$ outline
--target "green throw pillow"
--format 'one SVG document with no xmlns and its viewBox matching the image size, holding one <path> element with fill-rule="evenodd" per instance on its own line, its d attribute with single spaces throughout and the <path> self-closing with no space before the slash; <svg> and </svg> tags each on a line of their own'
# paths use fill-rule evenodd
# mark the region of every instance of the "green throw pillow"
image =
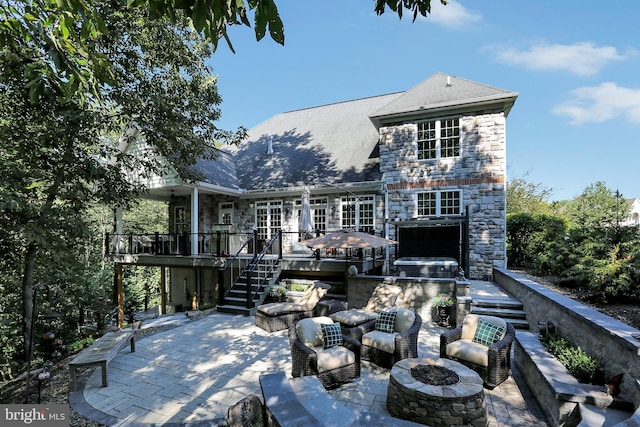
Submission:
<svg viewBox="0 0 640 427">
<path fill-rule="evenodd" d="M 479 317 L 477 327 L 472 341 L 478 343 L 489 346 L 498 341 L 505 329 L 505 327 L 496 325 L 489 322 Z"/>
<path fill-rule="evenodd" d="M 395 319 L 397 313 L 394 311 L 378 311 L 375 326 L 376 330 L 381 332 L 390 333 L 394 332 Z"/>
<path fill-rule="evenodd" d="M 343 337 L 341 329 L 339 324 L 334 323 L 332 324 L 320 324 L 321 328 L 323 337 L 323 349 L 326 349 L 341 345 L 342 345 L 343 341 Z"/>
</svg>

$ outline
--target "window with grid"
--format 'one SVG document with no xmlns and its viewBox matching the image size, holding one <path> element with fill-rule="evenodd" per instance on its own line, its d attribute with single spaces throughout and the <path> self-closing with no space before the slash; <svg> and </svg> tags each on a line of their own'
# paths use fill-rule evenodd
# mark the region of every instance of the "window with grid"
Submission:
<svg viewBox="0 0 640 427">
<path fill-rule="evenodd" d="M 452 157 L 460 156 L 460 135 L 459 118 L 448 119 L 423 121 L 417 123 L 418 130 L 417 137 L 417 156 L 418 160 L 423 160 Z"/>
<path fill-rule="evenodd" d="M 232 224 L 233 222 L 233 203 L 220 203 L 219 212 L 219 222 L 222 224 Z"/>
<path fill-rule="evenodd" d="M 436 191 L 417 193 L 417 216 L 433 216 L 458 215 L 462 213 L 461 204 L 461 193 L 458 189 L 453 191 Z"/>
<path fill-rule="evenodd" d="M 352 197 L 341 197 L 341 222 L 342 228 L 350 228 L 368 232 L 373 231 L 375 227 L 374 196 L 358 196 L 358 198 Z"/>
<path fill-rule="evenodd" d="M 258 239 L 263 240 L 268 240 L 280 230 L 282 226 L 282 201 L 260 201 L 256 203 L 256 224 Z"/>
<path fill-rule="evenodd" d="M 359 231 L 368 232 L 374 231 L 375 224 L 374 222 L 375 218 L 374 211 L 374 196 L 363 196 L 358 206 L 358 227 Z"/>
<path fill-rule="evenodd" d="M 418 133 L 417 137 L 418 141 L 418 147 L 417 154 L 419 160 L 435 159 L 437 154 L 436 121 L 433 121 L 418 122 Z"/>
<path fill-rule="evenodd" d="M 459 118 L 453 119 L 441 120 L 440 139 L 440 157 L 455 157 L 460 155 L 460 137 Z"/>
<path fill-rule="evenodd" d="M 436 205 L 436 200 L 437 196 L 436 192 L 427 192 L 423 193 L 418 193 L 417 202 L 417 216 L 434 216 L 437 214 Z"/>
<path fill-rule="evenodd" d="M 444 191 L 440 193 L 440 210 L 442 215 L 458 215 L 461 213 L 460 198 L 460 191 Z"/>
</svg>

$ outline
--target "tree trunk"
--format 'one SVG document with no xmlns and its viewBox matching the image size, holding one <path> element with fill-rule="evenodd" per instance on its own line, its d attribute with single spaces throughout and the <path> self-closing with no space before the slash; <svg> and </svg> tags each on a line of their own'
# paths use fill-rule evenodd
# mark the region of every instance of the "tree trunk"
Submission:
<svg viewBox="0 0 640 427">
<path fill-rule="evenodd" d="M 34 314 L 33 309 L 33 278 L 35 267 L 35 261 L 37 248 L 35 243 L 30 243 L 28 247 L 25 256 L 25 265 L 22 285 L 23 303 L 23 311 L 24 313 L 23 324 L 24 349 L 23 353 L 25 361 L 34 355 L 29 353 L 31 340 L 32 340 L 31 331 L 31 325 Z M 30 353 L 33 353 L 32 348 Z"/>
</svg>

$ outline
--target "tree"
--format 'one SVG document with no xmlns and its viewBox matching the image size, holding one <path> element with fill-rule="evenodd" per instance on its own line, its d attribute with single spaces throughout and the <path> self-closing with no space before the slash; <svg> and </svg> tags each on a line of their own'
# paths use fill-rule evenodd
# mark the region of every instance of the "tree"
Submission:
<svg viewBox="0 0 640 427">
<path fill-rule="evenodd" d="M 570 218 L 573 226 L 580 228 L 608 228 L 617 225 L 629 215 L 629 207 L 620 193 L 609 189 L 604 182 L 599 181 L 586 187 L 582 194 L 568 203 L 567 208 L 567 214 Z"/>
<path fill-rule="evenodd" d="M 100 48 L 100 41 L 110 32 L 106 22 L 110 19 L 100 0 L 25 0 L 16 2 L 3 2 L 0 8 L 0 47 L 4 50 L 3 55 L 11 55 L 15 65 L 23 68 L 24 83 L 28 86 L 32 101 L 38 100 L 47 87 L 54 89 L 63 101 L 75 96 L 84 101 L 89 95 L 98 96 L 102 84 L 113 84 L 114 78 L 112 58 Z M 258 42 L 268 33 L 275 42 L 284 44 L 284 27 L 274 0 L 182 0 L 178 2 L 171 0 L 131 0 L 112 3 L 110 10 L 116 9 L 121 12 L 135 16 L 141 13 L 148 16 L 153 20 L 171 20 L 174 24 L 187 16 L 195 29 L 207 39 L 215 51 L 219 39 L 224 38 L 229 48 L 234 51 L 227 29 L 236 26 L 251 26 L 249 15 L 253 14 L 255 35 Z M 415 20 L 418 14 L 425 16 L 430 12 L 431 0 L 376 0 L 375 10 L 378 15 L 385 13 L 387 7 L 402 17 L 405 9 L 412 11 Z M 443 5 L 447 0 L 440 0 Z"/>
<path fill-rule="evenodd" d="M 100 87 L 99 95 L 66 93 L 63 97 L 53 79 L 44 78 L 35 104 L 25 76 L 36 63 L 42 65 L 46 62 L 41 55 L 33 61 L 16 60 L 15 54 L 24 59 L 40 47 L 36 35 L 16 51 L 3 47 L 0 65 L 0 138 L 7 142 L 0 147 L 0 204 L 4 229 L 12 230 L 8 245 L 22 267 L 21 294 L 24 315 L 23 332 L 25 349 L 30 341 L 29 327 L 32 317 L 33 284 L 45 279 L 53 285 L 68 286 L 64 271 L 50 272 L 52 266 L 66 265 L 69 270 L 80 261 L 77 252 L 68 248 L 83 246 L 82 241 L 88 238 L 88 226 L 84 213 L 95 202 L 125 206 L 145 189 L 141 183 L 130 180 L 131 176 L 145 177 L 162 172 L 165 165 L 157 160 L 160 156 L 172 159 L 172 165 L 184 179 L 199 179 L 199 174 L 191 167 L 198 158 L 216 158 L 215 142 L 233 143 L 244 137 L 245 129 L 229 133 L 214 126 L 220 114 L 218 107 L 220 100 L 211 70 L 203 63 L 212 52 L 207 42 L 190 28 L 186 20 L 151 20 L 141 11 L 134 15 L 111 8 L 111 2 L 93 3 L 107 19 L 103 24 L 106 31 L 99 43 L 100 50 L 111 59 L 113 79 L 110 85 Z M 149 151 L 147 156 L 130 155 L 119 150 L 123 135 L 139 135 L 147 140 Z M 126 132 L 133 123 L 137 130 L 134 134 Z"/>
<path fill-rule="evenodd" d="M 527 181 L 525 176 L 511 179 L 508 183 L 506 192 L 507 198 L 507 214 L 516 213 L 538 214 L 551 213 L 551 206 L 547 200 L 553 193 L 552 189 L 544 186 L 539 183 L 534 183 Z"/>
</svg>

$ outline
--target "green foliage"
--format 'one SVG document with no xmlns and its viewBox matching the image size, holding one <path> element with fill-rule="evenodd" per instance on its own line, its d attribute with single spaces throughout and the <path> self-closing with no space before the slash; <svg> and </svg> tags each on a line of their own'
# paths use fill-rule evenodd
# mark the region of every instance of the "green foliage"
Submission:
<svg viewBox="0 0 640 427">
<path fill-rule="evenodd" d="M 309 289 L 311 285 L 307 284 L 303 284 L 295 282 L 294 282 L 290 285 L 291 287 L 291 291 L 301 292 L 305 292 Z"/>
<path fill-rule="evenodd" d="M 548 197 L 553 193 L 552 189 L 543 186 L 542 184 L 529 182 L 525 178 L 526 177 L 520 177 L 509 180 L 506 191 L 507 197 L 507 214 L 515 213 L 540 214 L 550 214 L 552 210 L 552 206 L 547 201 Z"/>
<path fill-rule="evenodd" d="M 73 342 L 68 345 L 68 351 L 71 353 L 76 353 L 87 347 L 91 346 L 95 341 L 92 337 L 85 337 L 87 338 L 82 338 L 77 340 Z"/>
<path fill-rule="evenodd" d="M 540 274 L 558 275 L 564 285 L 583 288 L 603 301 L 627 298 L 640 299 L 640 234 L 637 227 L 622 227 L 620 222 L 628 216 L 629 207 L 622 195 L 607 188 L 604 183 L 598 182 L 587 187 L 581 195 L 566 203 L 565 217 L 557 214 L 538 214 L 530 212 L 532 204 L 513 197 L 508 202 L 516 200 L 515 205 L 525 212 L 512 212 L 507 215 L 507 239 L 509 262 L 512 266 L 528 268 Z M 518 183 L 519 188 L 530 188 L 526 183 Z M 530 194 L 525 200 L 536 200 Z"/>
<path fill-rule="evenodd" d="M 588 186 L 581 195 L 575 198 L 568 203 L 566 213 L 571 221 L 572 227 L 588 229 L 617 226 L 619 222 L 628 216 L 629 212 L 629 206 L 619 193 L 608 188 L 604 182 L 599 181 Z"/>
<path fill-rule="evenodd" d="M 431 299 L 431 303 L 433 307 L 448 307 L 453 305 L 454 303 L 454 299 L 449 295 L 442 293 Z"/>
<path fill-rule="evenodd" d="M 233 27 L 251 26 L 249 16 L 253 13 L 255 35 L 258 42 L 268 33 L 272 40 L 284 45 L 284 26 L 274 0 L 182 0 L 178 2 L 167 0 L 129 0 L 125 2 L 105 2 L 100 0 L 76 1 L 46 0 L 42 1 L 26 0 L 19 2 L 3 2 L 0 6 L 0 48 L 11 62 L 13 67 L 21 69 L 22 80 L 30 100 L 36 104 L 48 90 L 55 92 L 62 104 L 76 97 L 82 104 L 99 98 L 104 87 L 112 86 L 118 82 L 119 62 L 117 57 L 127 53 L 107 48 L 109 43 L 103 43 L 112 35 L 113 28 L 109 25 L 115 15 L 123 15 L 134 25 L 160 25 L 171 27 L 183 22 L 186 17 L 190 26 L 215 50 L 220 39 L 224 39 L 231 50 L 234 51 L 227 29 Z M 378 0 L 374 8 L 379 15 L 388 7 L 402 17 L 405 8 L 413 11 L 414 21 L 418 12 L 424 17 L 430 10 L 431 0 L 409 0 L 401 2 L 386 0 Z M 140 22 L 138 18 L 148 16 L 147 22 Z"/>
<path fill-rule="evenodd" d="M 398 14 L 401 19 L 405 8 L 413 12 L 413 20 L 417 19 L 418 13 L 425 17 L 431 10 L 431 0 L 405 0 L 401 1 L 393 0 L 376 0 L 375 10 L 378 15 L 382 15 L 385 11 L 387 7 Z M 443 5 L 447 5 L 447 0 L 439 0 Z"/>
<path fill-rule="evenodd" d="M 567 222 L 563 218 L 544 214 L 513 213 L 507 215 L 507 237 L 509 261 L 513 266 L 525 266 L 531 268 L 540 273 L 556 273 L 558 256 L 563 248 L 568 227 Z"/>
<path fill-rule="evenodd" d="M 553 356 L 556 357 L 579 382 L 591 384 L 595 382 L 600 365 L 598 361 L 586 354 L 581 347 L 573 345 L 557 332 L 546 334 L 542 339 L 542 343 Z"/>
</svg>

